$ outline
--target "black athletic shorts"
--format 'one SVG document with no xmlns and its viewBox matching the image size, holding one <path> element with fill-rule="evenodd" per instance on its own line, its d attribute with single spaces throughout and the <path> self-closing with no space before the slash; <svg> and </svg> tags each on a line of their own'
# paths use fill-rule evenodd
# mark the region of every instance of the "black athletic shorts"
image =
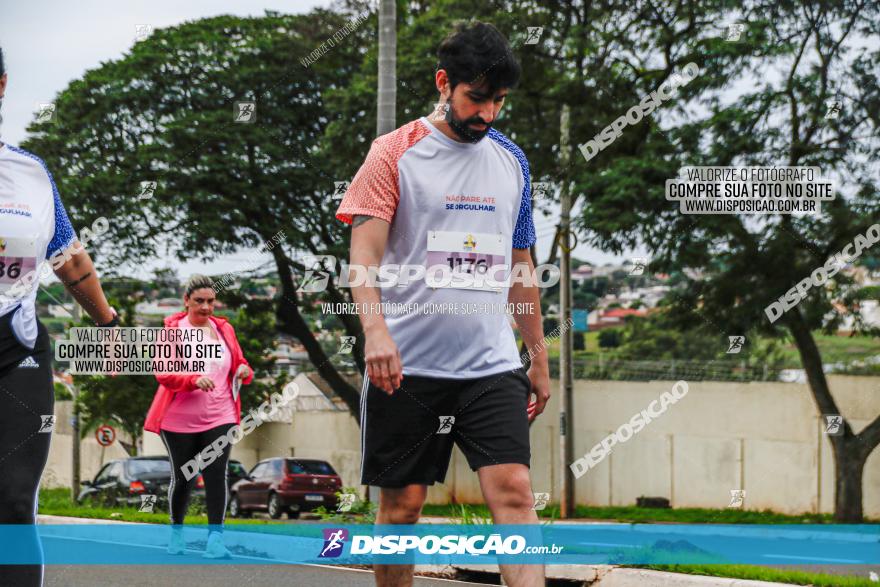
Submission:
<svg viewBox="0 0 880 587">
<path fill-rule="evenodd" d="M 444 481 L 451 457 L 453 441 L 459 446 L 473 471 L 487 465 L 513 463 L 530 464 L 529 428 L 527 406 L 531 393 L 531 383 L 523 368 L 474 379 L 445 379 L 405 375 L 399 388 L 391 396 L 365 379 L 366 391 L 361 393 L 362 484 L 383 487 L 403 487 L 410 484 L 432 485 Z"/>
</svg>

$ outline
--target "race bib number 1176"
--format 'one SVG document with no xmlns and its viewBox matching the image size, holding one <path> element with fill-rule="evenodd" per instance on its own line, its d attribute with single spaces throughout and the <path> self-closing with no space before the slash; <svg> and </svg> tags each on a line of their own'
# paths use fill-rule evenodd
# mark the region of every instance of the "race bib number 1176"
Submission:
<svg viewBox="0 0 880 587">
<path fill-rule="evenodd" d="M 429 231 L 427 241 L 426 268 L 426 280 L 431 287 L 437 287 L 491 291 L 500 291 L 506 286 L 507 272 L 507 253 L 502 235 L 452 231 Z"/>
</svg>

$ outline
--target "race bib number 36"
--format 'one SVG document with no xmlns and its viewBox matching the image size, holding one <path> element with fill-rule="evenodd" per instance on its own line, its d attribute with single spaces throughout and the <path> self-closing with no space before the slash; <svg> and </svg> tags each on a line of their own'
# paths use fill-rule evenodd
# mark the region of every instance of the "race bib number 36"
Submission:
<svg viewBox="0 0 880 587">
<path fill-rule="evenodd" d="M 426 282 L 431 287 L 437 287 L 491 291 L 501 291 L 507 284 L 507 252 L 502 234 L 495 234 L 447 231 L 429 231 L 427 239 L 426 270 Z"/>
<path fill-rule="evenodd" d="M 8 290 L 10 286 L 23 276 L 36 269 L 36 243 L 32 239 L 0 237 L 0 290 Z"/>
</svg>

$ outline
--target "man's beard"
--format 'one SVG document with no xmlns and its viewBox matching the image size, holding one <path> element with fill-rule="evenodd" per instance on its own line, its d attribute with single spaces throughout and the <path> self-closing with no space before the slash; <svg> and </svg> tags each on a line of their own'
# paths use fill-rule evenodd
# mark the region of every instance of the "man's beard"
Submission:
<svg viewBox="0 0 880 587">
<path fill-rule="evenodd" d="M 487 124 L 485 130 L 476 130 L 468 126 L 470 123 L 479 124 L 484 124 L 486 123 L 477 116 L 464 120 L 459 119 L 455 116 L 453 106 L 450 101 L 449 107 L 446 111 L 445 120 L 453 131 L 462 141 L 466 142 L 475 143 L 483 139 L 491 129 L 491 124 Z"/>
</svg>

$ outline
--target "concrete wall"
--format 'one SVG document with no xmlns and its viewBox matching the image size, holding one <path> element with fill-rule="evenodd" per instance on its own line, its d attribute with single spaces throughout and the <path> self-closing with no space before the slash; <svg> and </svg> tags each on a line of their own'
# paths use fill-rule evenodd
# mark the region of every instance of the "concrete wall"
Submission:
<svg viewBox="0 0 880 587">
<path fill-rule="evenodd" d="M 725 508 L 730 502 L 730 490 L 746 489 L 745 508 L 788 513 L 833 511 L 834 465 L 829 442 L 822 432 L 824 422 L 806 385 L 786 383 L 689 382 L 689 393 L 625 444 L 615 446 L 611 455 L 576 481 L 576 502 L 593 505 L 632 505 L 640 495 L 669 498 L 674 507 Z M 302 412 L 295 414 L 293 424 L 266 423 L 233 448 L 233 456 L 249 467 L 260 459 L 272 456 L 297 456 L 327 459 L 340 473 L 346 485 L 359 485 L 360 431 L 347 413 Z M 575 458 L 583 454 L 673 386 L 673 382 L 577 381 L 574 392 L 574 436 Z M 554 501 L 558 501 L 560 473 L 558 427 L 558 382 L 552 381 L 554 395 L 544 414 L 531 426 L 533 488 L 537 492 L 550 492 Z M 880 378 L 831 375 L 828 382 L 841 410 L 857 432 L 880 413 Z M 463 455 L 456 448 L 445 482 L 429 489 L 428 501 L 436 503 L 483 501 L 475 473 L 471 472 Z M 875 450 L 866 464 L 864 482 L 865 515 L 880 518 L 880 450 Z M 148 433 L 144 443 L 144 454 L 165 452 L 159 438 Z"/>
<path fill-rule="evenodd" d="M 50 443 L 50 451 L 46 466 L 41 480 L 41 487 L 70 487 L 72 480 L 72 427 L 70 421 L 72 414 L 72 401 L 56 401 L 55 406 L 55 412 L 56 420 Z M 114 442 L 111 446 L 105 448 L 100 446 L 93 434 L 89 434 L 80 442 L 81 480 L 93 479 L 104 463 L 117 458 L 124 458 L 128 455 L 118 442 Z M 159 454 L 165 454 L 164 446 Z"/>
</svg>

